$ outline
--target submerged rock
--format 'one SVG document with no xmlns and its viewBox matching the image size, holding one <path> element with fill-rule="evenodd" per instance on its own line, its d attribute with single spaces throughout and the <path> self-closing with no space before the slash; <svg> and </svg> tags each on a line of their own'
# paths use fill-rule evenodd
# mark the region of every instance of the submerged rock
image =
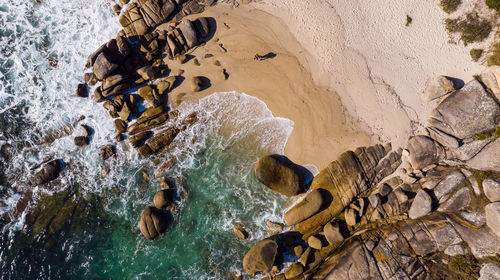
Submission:
<svg viewBox="0 0 500 280">
<path fill-rule="evenodd" d="M 253 276 L 258 272 L 266 273 L 270 272 L 274 264 L 278 251 L 278 246 L 275 240 L 269 239 L 265 239 L 256 243 L 246 254 L 243 259 L 243 269 L 249 274 Z"/>
<path fill-rule="evenodd" d="M 47 163 L 42 167 L 40 171 L 39 171 L 31 178 L 30 183 L 32 186 L 36 186 L 45 184 L 59 177 L 59 174 L 62 169 L 64 165 L 64 163 L 59 159 L 55 160 L 53 160 Z"/>
</svg>

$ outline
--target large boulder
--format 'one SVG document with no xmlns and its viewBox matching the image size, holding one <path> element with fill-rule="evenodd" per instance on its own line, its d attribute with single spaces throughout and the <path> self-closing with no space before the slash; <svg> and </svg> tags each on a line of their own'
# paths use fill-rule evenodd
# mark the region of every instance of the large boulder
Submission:
<svg viewBox="0 0 500 280">
<path fill-rule="evenodd" d="M 486 223 L 491 230 L 499 237 L 500 237 L 500 202 L 494 202 L 489 204 L 485 206 Z"/>
<path fill-rule="evenodd" d="M 495 179 L 487 178 L 489 179 L 485 179 L 482 183 L 484 192 L 486 196 L 491 202 L 495 202 L 500 201 L 500 179 Z"/>
<path fill-rule="evenodd" d="M 449 93 L 453 90 L 453 83 L 451 80 L 444 76 L 438 76 L 433 80 L 431 81 L 425 90 L 423 96 L 424 101 L 430 101 L 436 99 L 445 95 Z"/>
<path fill-rule="evenodd" d="M 60 160 L 52 160 L 44 165 L 41 169 L 41 170 L 36 173 L 30 181 L 31 186 L 36 186 L 45 184 L 59 177 L 59 174 L 62 169 L 63 165 L 62 161 Z"/>
<path fill-rule="evenodd" d="M 161 209 L 163 209 L 171 205 L 174 200 L 175 195 L 175 191 L 172 189 L 163 189 L 159 191 L 154 195 L 153 202 L 156 208 Z"/>
<path fill-rule="evenodd" d="M 270 272 L 274 264 L 274 262 L 278 252 L 278 246 L 275 240 L 269 239 L 264 239 L 255 244 L 246 254 L 243 259 L 243 269 L 249 274 L 253 276 L 258 272 L 266 273 Z"/>
<path fill-rule="evenodd" d="M 165 232 L 169 222 L 169 216 L 165 213 L 160 210 L 150 206 L 149 206 L 142 212 L 139 223 L 139 227 L 141 232 L 147 239 L 152 240 L 163 234 Z"/>
<path fill-rule="evenodd" d="M 498 138 L 493 142 L 486 146 L 476 155 L 471 159 L 467 161 L 467 165 L 473 168 L 481 170 L 487 170 L 496 171 L 500 172 L 500 138 Z"/>
<path fill-rule="evenodd" d="M 197 76 L 192 78 L 190 83 L 190 87 L 193 92 L 198 92 L 202 90 L 204 86 L 204 83 L 202 77 Z"/>
<path fill-rule="evenodd" d="M 300 222 L 305 220 L 320 211 L 324 203 L 321 189 L 315 189 L 306 195 L 304 199 L 300 201 L 300 202 L 285 213 L 285 220 L 288 225 L 294 225 Z"/>
<path fill-rule="evenodd" d="M 433 190 L 434 194 L 441 204 L 446 201 L 450 196 L 452 194 L 459 189 L 460 186 L 465 182 L 466 178 L 462 172 L 458 171 L 454 171 L 449 174 L 441 181 L 437 185 Z"/>
<path fill-rule="evenodd" d="M 102 80 L 108 77 L 113 71 L 119 67 L 119 65 L 112 62 L 111 61 L 110 57 L 105 53 L 107 52 L 101 52 L 97 57 L 93 65 L 93 72 L 95 76 L 98 80 Z"/>
<path fill-rule="evenodd" d="M 186 19 L 179 24 L 179 28 L 181 31 L 186 41 L 188 47 L 191 48 L 197 45 L 198 41 L 197 35 L 193 24 L 190 20 Z"/>
<path fill-rule="evenodd" d="M 490 67 L 488 67 L 480 76 L 481 81 L 494 93 L 498 101 L 499 100 L 500 100 L 500 66 L 496 65 Z"/>
<path fill-rule="evenodd" d="M 426 136 L 419 135 L 410 138 L 407 144 L 407 148 L 409 152 L 409 160 L 413 168 L 420 169 L 437 162 L 444 156 L 445 152 L 441 145 L 432 139 Z"/>
<path fill-rule="evenodd" d="M 332 245 L 342 241 L 344 240 L 344 236 L 340 228 L 338 223 L 328 223 L 324 226 L 323 230 L 326 240 L 327 238 L 328 243 Z"/>
<path fill-rule="evenodd" d="M 304 191 L 306 181 L 303 174 L 303 170 L 284 156 L 278 155 L 270 155 L 262 158 L 255 164 L 255 175 L 260 182 L 276 192 L 289 196 L 294 196 Z"/>
<path fill-rule="evenodd" d="M 500 279 L 500 267 L 496 264 L 492 263 L 488 263 L 483 265 L 480 271 L 480 278 L 479 276 L 478 280 L 496 280 Z"/>
<path fill-rule="evenodd" d="M 429 125 L 458 138 L 463 139 L 471 137 L 475 135 L 495 129 L 500 120 L 500 107 L 489 93 L 483 87 L 476 79 L 467 84 L 461 89 L 448 96 L 433 110 L 432 115 L 429 121 Z"/>
<path fill-rule="evenodd" d="M 412 219 L 417 219 L 421 217 L 425 216 L 431 213 L 432 209 L 432 199 L 428 193 L 425 190 L 421 189 L 417 194 L 409 210 L 409 217 Z"/>
</svg>

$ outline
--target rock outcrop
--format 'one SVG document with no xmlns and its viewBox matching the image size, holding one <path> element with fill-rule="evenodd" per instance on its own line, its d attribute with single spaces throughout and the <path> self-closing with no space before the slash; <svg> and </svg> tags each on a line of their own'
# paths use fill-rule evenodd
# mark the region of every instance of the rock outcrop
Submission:
<svg viewBox="0 0 500 280">
<path fill-rule="evenodd" d="M 301 256 L 295 261 L 274 264 L 279 267 L 283 266 L 282 272 L 272 272 L 268 269 L 254 270 L 249 272 L 271 273 L 271 279 L 478 279 L 488 279 L 498 274 L 498 266 L 488 262 L 500 262 L 500 204 L 498 157 L 498 130 L 500 106 L 490 94 L 499 88 L 495 74 L 482 75 L 488 88 L 476 80 L 449 94 L 453 89 L 451 80 L 440 76 L 426 92 L 427 100 L 442 98 L 435 109 L 426 129 L 428 135 L 416 135 L 409 139 L 405 150 L 379 145 L 359 148 L 342 154 L 312 180 L 309 191 L 284 214 L 285 221 L 292 227 L 289 233 L 297 232 L 296 241 L 307 245 L 296 252 L 292 241 L 278 242 L 278 260 L 283 262 L 286 258 L 283 252 Z M 274 176 L 273 170 L 279 170 L 273 163 L 256 167 L 256 177 L 267 185 L 290 186 L 288 177 Z M 276 235 L 269 238 L 280 240 Z"/>
</svg>

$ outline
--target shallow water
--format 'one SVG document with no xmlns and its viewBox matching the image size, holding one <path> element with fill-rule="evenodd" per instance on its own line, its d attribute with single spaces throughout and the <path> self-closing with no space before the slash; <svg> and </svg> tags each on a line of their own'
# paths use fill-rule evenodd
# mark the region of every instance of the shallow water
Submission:
<svg viewBox="0 0 500 280">
<path fill-rule="evenodd" d="M 181 114 L 185 115 L 197 111 L 201 120 L 176 138 L 173 144 L 176 148 L 155 158 L 161 162 L 176 158 L 175 165 L 151 180 L 146 182 L 140 173 L 143 169 L 153 176 L 157 166 L 148 158 L 142 160 L 126 141 L 117 145 L 118 157 L 103 164 L 97 154 L 98 146 L 113 142 L 114 132 L 112 120 L 101 106 L 88 99 L 74 97 L 76 86 L 82 79 L 87 55 L 115 35 L 119 28 L 116 17 L 112 17 L 108 1 L 84 0 L 45 0 L 41 5 L 32 1 L 0 1 L 0 143 L 1 147 L 0 184 L 0 216 L 9 213 L 19 197 L 19 192 L 29 188 L 25 182 L 33 172 L 29 169 L 47 156 L 63 159 L 68 165 L 59 179 L 34 192 L 58 193 L 69 188 L 75 188 L 86 194 L 94 194 L 100 210 L 97 216 L 81 225 L 67 227 L 53 239 L 40 238 L 34 242 L 28 242 L 29 231 L 22 218 L 10 223 L 1 222 L 0 249 L 1 279 L 92 279 L 97 278 L 132 279 L 225 279 L 231 271 L 240 269 L 243 255 L 257 239 L 265 237 L 265 220 L 281 221 L 284 200 L 258 183 L 253 175 L 253 165 L 261 155 L 282 152 L 293 125 L 292 121 L 273 117 L 263 102 L 255 98 L 234 92 L 212 94 L 196 103 L 180 105 Z M 165 235 L 155 241 L 148 241 L 141 235 L 137 225 L 141 211 L 152 202 L 153 195 L 159 188 L 160 175 L 165 175 L 173 181 L 178 192 L 180 206 L 172 224 Z M 77 127 L 71 136 L 59 139 L 50 144 L 37 145 L 38 140 L 49 132 L 83 116 L 87 117 L 81 122 L 95 129 L 91 144 L 83 149 L 73 145 L 73 137 L 81 133 Z M 248 241 L 236 238 L 231 229 L 234 222 L 242 222 L 250 229 L 251 237 Z M 99 175 L 104 164 L 111 168 L 110 176 L 104 179 Z M 57 67 L 51 67 L 48 59 L 57 57 Z"/>
</svg>

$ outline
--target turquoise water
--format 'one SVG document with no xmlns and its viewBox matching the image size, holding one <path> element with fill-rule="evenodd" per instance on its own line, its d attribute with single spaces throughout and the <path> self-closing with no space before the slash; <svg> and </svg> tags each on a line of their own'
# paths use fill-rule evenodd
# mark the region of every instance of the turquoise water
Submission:
<svg viewBox="0 0 500 280">
<path fill-rule="evenodd" d="M 140 175 L 143 169 L 153 176 L 157 167 L 151 158 L 141 159 L 125 141 L 117 145 L 118 157 L 106 163 L 101 162 L 97 154 L 99 146 L 113 142 L 114 132 L 112 121 L 104 110 L 90 99 L 80 99 L 73 97 L 76 86 L 82 79 L 86 56 L 101 44 L 114 36 L 119 29 L 116 18 L 112 17 L 108 1 L 84 0 L 43 1 L 40 5 L 26 0 L 17 2 L 0 0 L 0 143 L 1 147 L 0 168 L 0 217 L 8 213 L 19 198 L 19 193 L 29 188 L 24 181 L 33 173 L 29 168 L 48 156 L 64 159 L 68 166 L 58 179 L 44 188 L 34 189 L 35 193 L 44 192 L 56 194 L 69 188 L 75 188 L 86 194 L 96 195 L 99 213 L 76 230 L 71 225 L 48 241 L 44 236 L 32 243 L 27 241 L 29 230 L 22 217 L 9 223 L 0 218 L 0 279 L 226 279 L 231 271 L 241 271 L 241 259 L 250 246 L 266 235 L 265 220 L 282 221 L 284 198 L 268 190 L 257 182 L 253 175 L 253 164 L 264 154 L 282 152 L 293 125 L 292 121 L 273 117 L 263 102 L 255 98 L 235 92 L 212 94 L 196 103 L 181 105 L 180 112 L 185 115 L 197 111 L 201 121 L 177 137 L 173 144 L 176 148 L 155 158 L 161 162 L 176 158 L 175 165 L 147 181 Z M 172 224 L 165 235 L 154 241 L 147 241 L 140 233 L 137 225 L 141 211 L 150 204 L 163 174 L 174 182 L 179 196 L 179 207 Z M 81 149 L 74 146 L 73 137 L 80 134 L 79 130 L 50 144 L 36 145 L 36 140 L 51 130 L 78 119 L 82 115 L 87 116 L 83 122 L 96 130 L 90 146 Z M 231 231 L 234 222 L 243 222 L 250 231 L 250 240 L 240 240 Z M 99 173 L 104 164 L 111 168 L 110 176 L 104 180 Z M 57 57 L 58 67 L 49 67 L 49 57 Z"/>
</svg>

